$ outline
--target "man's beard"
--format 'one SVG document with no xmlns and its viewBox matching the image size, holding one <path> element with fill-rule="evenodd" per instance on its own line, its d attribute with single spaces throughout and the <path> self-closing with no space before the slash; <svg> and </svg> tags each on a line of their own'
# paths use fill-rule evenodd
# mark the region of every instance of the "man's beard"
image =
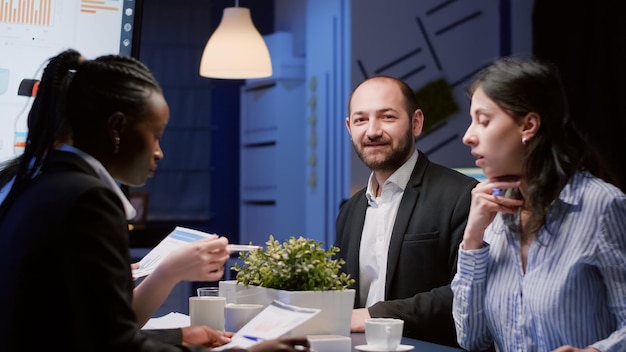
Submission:
<svg viewBox="0 0 626 352">
<path fill-rule="evenodd" d="M 363 162 L 367 166 L 372 170 L 381 171 L 394 171 L 401 167 L 411 154 L 414 148 L 412 143 L 413 137 L 410 129 L 400 141 L 399 145 L 387 152 L 378 152 L 375 154 L 364 154 L 362 143 L 358 145 L 353 142 L 354 149 L 359 157 Z"/>
</svg>

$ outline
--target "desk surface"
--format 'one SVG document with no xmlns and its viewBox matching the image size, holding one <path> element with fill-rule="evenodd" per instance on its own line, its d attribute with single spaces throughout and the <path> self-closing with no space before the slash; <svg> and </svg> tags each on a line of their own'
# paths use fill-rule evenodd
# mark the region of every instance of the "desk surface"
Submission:
<svg viewBox="0 0 626 352">
<path fill-rule="evenodd" d="M 460 352 L 464 350 L 447 346 L 435 344 L 405 337 L 403 337 L 401 343 L 401 344 L 410 345 L 416 348 L 409 352 Z M 360 352 L 354 348 L 355 346 L 362 345 L 366 344 L 365 336 L 364 333 L 351 333 L 352 347 L 352 352 Z"/>
</svg>

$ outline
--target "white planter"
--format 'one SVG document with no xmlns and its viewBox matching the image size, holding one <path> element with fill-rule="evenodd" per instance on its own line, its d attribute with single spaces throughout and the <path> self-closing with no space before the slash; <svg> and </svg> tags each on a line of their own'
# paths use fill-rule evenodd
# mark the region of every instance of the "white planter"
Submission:
<svg viewBox="0 0 626 352">
<path fill-rule="evenodd" d="M 219 281 L 220 295 L 227 298 L 227 303 L 251 303 L 269 305 L 274 299 L 287 304 L 303 307 L 321 309 L 319 313 L 309 320 L 291 331 L 291 335 L 313 335 L 332 334 L 346 336 L 350 336 L 350 326 L 355 294 L 355 289 L 331 291 L 291 291 L 279 290 L 255 286 L 246 286 L 238 283 L 234 280 Z"/>
</svg>

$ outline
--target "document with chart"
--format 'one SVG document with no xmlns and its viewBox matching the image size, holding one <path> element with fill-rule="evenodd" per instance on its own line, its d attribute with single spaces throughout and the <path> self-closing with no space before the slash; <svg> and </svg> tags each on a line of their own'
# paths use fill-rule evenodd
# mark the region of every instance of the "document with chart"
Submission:
<svg viewBox="0 0 626 352">
<path fill-rule="evenodd" d="M 205 238 L 216 237 L 218 235 L 178 226 L 166 237 L 144 257 L 139 261 L 139 267 L 133 270 L 133 277 L 136 279 L 150 274 L 169 253 L 181 246 L 187 243 L 193 242 Z"/>
<path fill-rule="evenodd" d="M 320 312 L 320 309 L 312 308 L 308 308 L 290 305 L 274 300 L 271 304 L 266 307 L 262 312 L 257 315 L 238 331 L 233 336 L 230 343 L 213 349 L 213 351 L 219 351 L 234 347 L 245 348 L 249 347 L 263 341 L 286 335 L 295 328 L 313 317 Z"/>
</svg>

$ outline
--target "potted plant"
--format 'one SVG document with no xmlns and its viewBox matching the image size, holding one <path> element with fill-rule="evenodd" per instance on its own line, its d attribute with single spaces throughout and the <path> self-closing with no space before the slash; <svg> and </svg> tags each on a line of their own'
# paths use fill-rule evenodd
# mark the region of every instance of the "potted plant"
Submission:
<svg viewBox="0 0 626 352">
<path fill-rule="evenodd" d="M 220 287 L 229 302 L 270 304 L 275 299 L 287 304 L 311 308 L 322 309 L 318 314 L 292 331 L 294 335 L 335 334 L 349 336 L 351 315 L 354 302 L 355 290 L 347 288 L 356 281 L 347 274 L 338 272 L 345 261 L 332 258 L 340 249 L 333 246 L 327 251 L 322 247 L 323 243 L 301 237 L 291 237 L 282 244 L 271 235 L 264 249 L 258 249 L 248 252 L 240 252 L 239 257 L 242 261 L 242 265 L 236 264 L 231 268 L 237 272 L 236 280 L 224 281 L 220 282 Z"/>
<path fill-rule="evenodd" d="M 355 280 L 345 273 L 339 273 L 340 268 L 345 263 L 343 259 L 331 259 L 340 249 L 333 246 L 327 252 L 320 246 L 324 243 L 301 237 L 296 238 L 292 236 L 288 240 L 281 244 L 270 235 L 270 239 L 266 243 L 265 250 L 259 249 L 248 252 L 240 252 L 239 258 L 243 260 L 243 266 L 236 265 L 232 268 L 237 272 L 236 281 L 247 286 L 252 285 L 288 291 L 309 291 L 346 290 L 349 285 L 353 284 Z"/>
</svg>

